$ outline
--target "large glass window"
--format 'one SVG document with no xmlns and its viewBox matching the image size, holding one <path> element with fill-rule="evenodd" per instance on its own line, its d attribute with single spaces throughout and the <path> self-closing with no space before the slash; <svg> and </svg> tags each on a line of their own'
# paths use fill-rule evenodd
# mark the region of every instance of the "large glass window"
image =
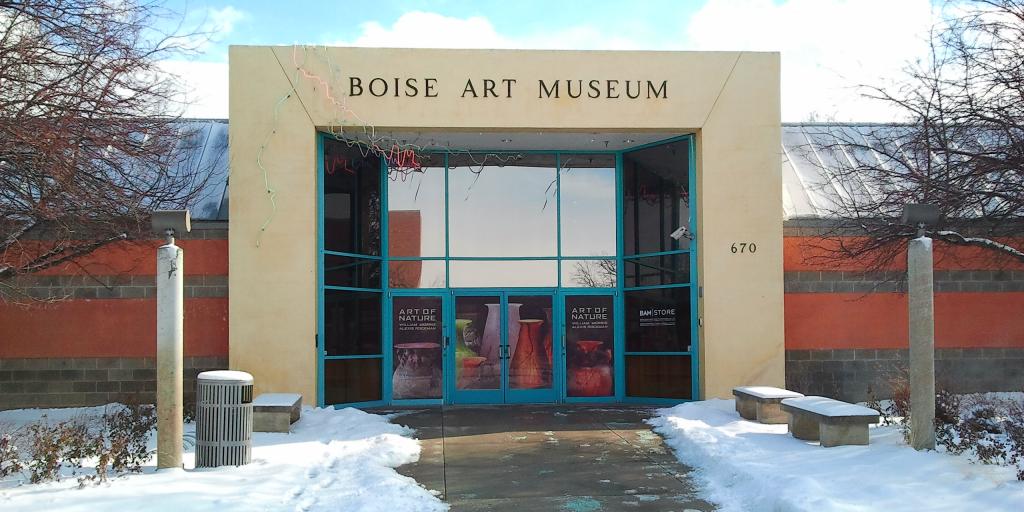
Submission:
<svg viewBox="0 0 1024 512">
<path fill-rule="evenodd" d="M 442 398 L 443 317 L 430 315 L 441 306 L 440 295 L 417 297 L 385 294 L 390 290 L 462 288 L 453 303 L 457 389 L 550 388 L 557 374 L 568 397 L 607 397 L 615 394 L 615 377 L 630 397 L 694 399 L 697 350 L 692 328 L 695 297 L 691 140 L 687 138 L 620 153 L 457 151 L 417 154 L 416 166 L 387 169 L 382 159 L 361 146 L 325 137 L 322 179 L 322 331 L 324 404 L 379 401 L 386 383 L 391 382 L 391 399 Z M 503 295 L 466 296 L 468 289 L 507 289 L 509 307 L 520 307 L 521 316 L 507 326 L 509 347 L 516 345 L 529 327 L 529 342 L 544 349 L 520 356 L 517 368 L 504 378 L 482 341 L 501 336 L 494 318 Z M 557 352 L 547 345 L 552 334 L 552 306 L 561 303 L 566 308 L 555 315 L 564 319 L 564 372 L 551 374 Z M 529 308 L 525 288 L 560 289 L 580 293 Z M 532 367 L 523 362 L 537 358 L 547 370 L 536 384 Z M 385 296 L 394 310 L 392 319 L 382 319 Z"/>
<path fill-rule="evenodd" d="M 321 202 L 323 219 L 321 262 L 321 276 L 324 287 L 321 291 L 322 327 L 319 337 L 324 356 L 322 371 L 325 404 L 378 401 L 382 399 L 382 383 L 383 361 L 381 228 L 382 224 L 381 199 L 382 166 L 380 158 L 369 153 L 364 147 L 333 139 L 325 139 L 321 180 L 323 195 Z"/>
<path fill-rule="evenodd" d="M 676 287 L 641 290 L 629 290 L 625 292 L 626 337 L 626 352 L 687 352 L 691 351 L 690 291 L 688 287 Z"/>
<path fill-rule="evenodd" d="M 691 243 L 693 239 L 692 220 L 690 139 L 683 139 L 623 153 L 623 275 L 626 334 L 626 395 L 634 397 L 690 399 L 695 396 L 693 386 L 695 342 L 692 338 L 693 285 Z"/>
<path fill-rule="evenodd" d="M 556 157 L 551 154 L 493 154 L 459 153 L 448 156 L 449 174 L 449 254 L 454 257 L 552 257 L 557 255 L 556 194 Z"/>
<path fill-rule="evenodd" d="M 421 158 L 419 162 L 423 167 L 418 169 L 390 170 L 388 174 L 387 198 L 388 210 L 388 233 L 389 255 L 393 257 L 445 257 L 445 170 L 443 154 L 430 154 Z"/>
<path fill-rule="evenodd" d="M 381 165 L 379 157 L 365 153 L 367 149 L 329 138 L 324 144 L 324 195 L 323 204 L 324 226 L 324 250 L 357 254 L 380 255 L 380 181 Z"/>
<path fill-rule="evenodd" d="M 381 292 L 364 292 L 327 289 L 324 293 L 324 344 L 327 356 L 370 355 L 381 354 Z"/>
<path fill-rule="evenodd" d="M 561 256 L 614 256 L 616 252 L 616 217 L 615 154 L 561 154 L 560 159 L 561 168 L 559 180 L 560 204 Z"/>
<path fill-rule="evenodd" d="M 689 173 L 689 141 L 684 139 L 623 154 L 624 216 L 624 246 L 626 255 L 662 252 L 689 249 L 689 196 L 690 192 Z M 684 234 L 680 228 L 684 228 L 688 231 Z"/>
</svg>

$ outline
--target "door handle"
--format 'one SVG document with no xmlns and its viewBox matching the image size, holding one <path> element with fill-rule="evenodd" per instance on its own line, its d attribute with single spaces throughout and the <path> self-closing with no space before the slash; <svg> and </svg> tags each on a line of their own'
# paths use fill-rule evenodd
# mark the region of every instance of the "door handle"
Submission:
<svg viewBox="0 0 1024 512">
<path fill-rule="evenodd" d="M 447 350 L 449 346 L 450 339 L 448 335 L 444 335 L 446 336 L 443 336 L 443 350 Z"/>
</svg>

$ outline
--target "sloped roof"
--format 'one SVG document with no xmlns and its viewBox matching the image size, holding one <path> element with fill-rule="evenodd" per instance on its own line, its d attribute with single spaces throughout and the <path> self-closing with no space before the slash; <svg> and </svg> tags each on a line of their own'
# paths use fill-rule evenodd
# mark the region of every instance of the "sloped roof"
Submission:
<svg viewBox="0 0 1024 512">
<path fill-rule="evenodd" d="M 205 179 L 204 188 L 189 206 L 193 219 L 201 221 L 227 221 L 228 209 L 228 124 L 227 120 L 188 120 L 181 123 L 182 131 L 185 135 L 178 149 L 192 154 L 181 157 L 178 165 L 200 174 L 200 179 Z"/>
<path fill-rule="evenodd" d="M 787 123 L 782 125 L 781 164 L 783 191 L 783 211 L 785 219 L 827 217 L 835 198 L 850 194 L 851 189 L 864 188 L 863 184 L 851 183 L 839 184 L 827 177 L 825 170 L 845 163 L 837 159 L 850 158 L 848 152 L 856 149 L 836 150 L 837 132 L 848 140 L 857 140 L 867 130 L 877 129 L 881 125 L 821 123 Z M 190 120 L 183 123 L 192 138 L 181 146 L 198 153 L 198 157 L 181 159 L 185 165 L 195 165 L 196 169 L 209 174 L 205 189 L 190 206 L 193 219 L 201 221 L 223 221 L 228 219 L 228 159 L 227 154 L 228 120 Z"/>
</svg>

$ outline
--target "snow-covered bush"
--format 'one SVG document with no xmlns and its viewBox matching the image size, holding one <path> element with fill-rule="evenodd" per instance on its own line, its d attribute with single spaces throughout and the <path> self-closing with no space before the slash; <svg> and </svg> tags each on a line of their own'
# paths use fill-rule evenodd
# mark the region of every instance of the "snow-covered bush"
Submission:
<svg viewBox="0 0 1024 512">
<path fill-rule="evenodd" d="M 83 416 L 61 422 L 49 422 L 45 419 L 24 427 L 21 441 L 26 449 L 20 450 L 11 435 L 0 436 L 0 478 L 21 474 L 32 483 L 60 480 L 64 476 L 77 476 L 80 485 L 104 482 L 111 473 L 120 474 L 141 471 L 141 467 L 151 456 L 146 442 L 157 421 L 151 405 L 119 405 L 107 408 L 102 416 Z M 85 467 L 93 468 L 93 472 L 80 474 Z"/>
<path fill-rule="evenodd" d="M 0 480 L 13 474 L 20 473 L 23 468 L 19 455 L 18 449 L 12 434 L 6 433 L 0 435 Z"/>
<path fill-rule="evenodd" d="M 992 397 L 985 394 L 960 395 L 941 389 L 936 393 L 935 428 L 937 445 L 952 455 L 966 455 L 978 463 L 1012 466 L 1016 468 L 1018 480 L 1024 481 L 1024 400 Z M 909 443 L 911 410 L 909 380 L 905 374 L 900 374 L 888 380 L 890 400 L 880 401 L 869 388 L 867 405 L 881 412 L 881 425 L 895 425 L 904 437 L 904 441 Z"/>
</svg>

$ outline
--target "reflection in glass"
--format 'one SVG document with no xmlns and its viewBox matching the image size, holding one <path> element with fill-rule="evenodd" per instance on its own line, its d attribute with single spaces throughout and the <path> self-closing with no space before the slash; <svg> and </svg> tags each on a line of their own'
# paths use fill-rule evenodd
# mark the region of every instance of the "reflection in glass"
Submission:
<svg viewBox="0 0 1024 512">
<path fill-rule="evenodd" d="M 388 231 L 389 255 L 401 257 L 445 256 L 444 157 L 439 154 L 421 156 L 420 162 L 423 168 L 415 170 L 389 170 L 388 181 Z"/>
<path fill-rule="evenodd" d="M 388 280 L 391 288 L 442 288 L 446 287 L 445 274 L 445 262 L 441 260 L 391 260 L 388 267 Z"/>
<path fill-rule="evenodd" d="M 338 360 L 330 359 L 324 361 L 324 401 L 326 405 L 360 402 L 378 401 L 382 399 L 382 388 L 381 384 L 382 358 L 366 358 L 364 359 L 342 359 Z"/>
<path fill-rule="evenodd" d="M 499 389 L 501 384 L 501 370 L 503 354 L 501 346 L 501 332 L 500 297 L 496 296 L 455 296 L 456 362 L 456 388 L 462 390 Z"/>
<path fill-rule="evenodd" d="M 616 261 L 608 259 L 600 260 L 563 260 L 561 264 L 562 272 L 561 287 L 600 288 L 614 288 L 616 284 Z"/>
<path fill-rule="evenodd" d="M 324 284 L 328 286 L 337 286 L 363 288 L 380 288 L 381 284 L 380 273 L 380 260 L 329 255 L 324 255 Z"/>
<path fill-rule="evenodd" d="M 392 376 L 392 391 L 394 399 L 440 398 L 442 391 L 442 364 L 441 349 L 443 340 L 442 317 L 442 299 L 438 297 L 413 297 L 397 296 L 392 298 L 392 329 L 394 370 Z"/>
<path fill-rule="evenodd" d="M 624 215 L 624 246 L 626 255 L 669 251 L 689 248 L 689 239 L 678 229 L 684 227 L 690 230 L 688 204 L 690 195 L 689 172 L 689 152 L 688 141 L 682 140 L 626 153 L 623 157 Z"/>
<path fill-rule="evenodd" d="M 557 287 L 557 261 L 553 260 L 484 261 L 464 260 L 455 260 L 450 262 L 450 287 Z"/>
<path fill-rule="evenodd" d="M 623 263 L 625 270 L 625 287 L 634 287 L 674 284 L 684 284 L 690 282 L 689 254 L 672 254 L 658 256 L 630 259 L 625 259 Z"/>
<path fill-rule="evenodd" d="M 327 139 L 324 144 L 324 199 L 323 204 L 324 226 L 324 250 L 373 255 L 380 255 L 381 218 L 380 201 L 380 159 L 357 145 L 350 146 L 342 141 Z"/>
<path fill-rule="evenodd" d="M 449 239 L 451 256 L 555 256 L 557 252 L 555 189 L 556 174 L 554 154 L 477 154 L 461 153 L 449 155 Z"/>
<path fill-rule="evenodd" d="M 690 338 L 691 334 L 690 313 L 690 289 L 685 287 L 625 291 L 626 339 L 626 351 L 631 352 L 664 351 L 669 352 L 689 352 L 691 348 Z"/>
<path fill-rule="evenodd" d="M 608 154 L 561 154 L 561 171 L 559 179 L 560 192 L 561 252 L 563 256 L 614 256 L 616 252 L 615 156 Z"/>
<path fill-rule="evenodd" d="M 327 355 L 360 355 L 381 354 L 381 292 L 364 292 L 329 290 L 324 290 L 324 345 Z"/>
<path fill-rule="evenodd" d="M 633 397 L 664 398 L 693 399 L 691 357 L 687 355 L 676 356 L 650 355 L 632 355 L 626 357 L 626 395 Z"/>
<path fill-rule="evenodd" d="M 585 397 L 610 396 L 614 394 L 613 353 L 614 355 L 614 332 L 613 297 L 609 295 L 581 295 L 565 297 L 566 394 L 571 397 Z"/>
<path fill-rule="evenodd" d="M 552 374 L 552 296 L 508 296 L 509 317 L 507 321 L 508 329 L 507 337 L 509 348 L 506 352 L 508 356 L 509 387 L 513 389 L 550 389 L 553 383 Z"/>
</svg>

